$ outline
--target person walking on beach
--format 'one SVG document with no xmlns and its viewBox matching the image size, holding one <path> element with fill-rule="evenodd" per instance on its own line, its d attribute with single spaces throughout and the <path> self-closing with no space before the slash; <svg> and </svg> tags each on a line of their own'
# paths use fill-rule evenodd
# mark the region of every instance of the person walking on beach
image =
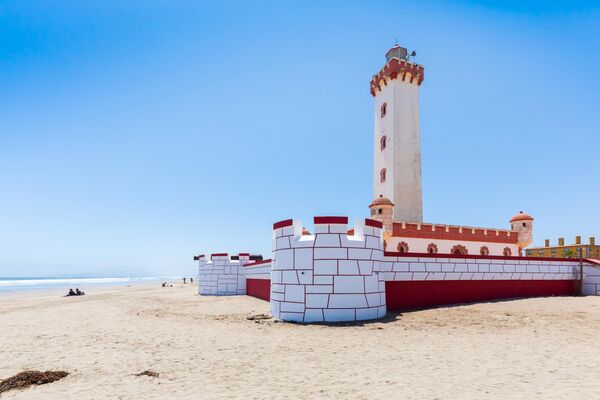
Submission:
<svg viewBox="0 0 600 400">
<path fill-rule="evenodd" d="M 183 284 L 186 284 L 186 279 L 187 278 L 183 277 Z"/>
<path fill-rule="evenodd" d="M 193 284 L 193 279 L 194 278 L 190 277 L 190 284 Z"/>
</svg>

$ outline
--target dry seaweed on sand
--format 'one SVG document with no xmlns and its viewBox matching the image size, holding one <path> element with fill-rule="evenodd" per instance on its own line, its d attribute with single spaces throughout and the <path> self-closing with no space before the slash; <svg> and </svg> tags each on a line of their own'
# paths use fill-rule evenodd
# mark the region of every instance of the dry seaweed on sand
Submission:
<svg viewBox="0 0 600 400">
<path fill-rule="evenodd" d="M 0 393 L 13 389 L 22 389 L 27 388 L 32 385 L 40 385 L 54 382 L 67 376 L 69 373 L 65 371 L 25 371 L 1 381 L 0 382 Z"/>
<path fill-rule="evenodd" d="M 146 370 L 140 373 L 136 374 L 136 376 L 145 376 L 154 377 L 158 378 L 159 377 L 159 373 L 151 370 Z"/>
<path fill-rule="evenodd" d="M 260 320 L 271 319 L 272 317 L 272 316 L 265 314 L 254 314 L 256 315 L 252 315 L 245 318 L 248 320 Z"/>
</svg>

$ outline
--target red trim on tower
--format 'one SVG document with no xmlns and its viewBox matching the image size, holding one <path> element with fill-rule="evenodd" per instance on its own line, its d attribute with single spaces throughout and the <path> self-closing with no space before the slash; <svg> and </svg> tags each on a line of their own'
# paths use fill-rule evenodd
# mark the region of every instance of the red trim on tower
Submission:
<svg viewBox="0 0 600 400">
<path fill-rule="evenodd" d="M 382 222 L 375 220 L 367 218 L 365 220 L 365 225 L 377 228 L 382 228 L 383 226 Z"/>
<path fill-rule="evenodd" d="M 376 94 L 375 89 L 381 90 L 382 81 L 385 85 L 385 78 L 396 79 L 401 73 L 403 82 L 406 78 L 406 74 L 411 73 L 411 83 L 416 78 L 418 79 L 417 84 L 420 86 L 424 79 L 424 67 L 420 65 L 407 62 L 404 60 L 399 60 L 393 57 L 372 79 L 370 83 L 370 91 L 373 96 Z"/>
<path fill-rule="evenodd" d="M 277 229 L 293 225 L 293 219 L 286 219 L 288 220 L 284 220 L 274 223 L 273 225 L 273 229 Z"/>
<path fill-rule="evenodd" d="M 347 224 L 348 222 L 348 217 L 334 216 L 316 216 L 318 217 L 314 217 L 314 224 Z"/>
<path fill-rule="evenodd" d="M 250 256 L 250 253 L 239 253 L 238 256 Z"/>
<path fill-rule="evenodd" d="M 445 240 L 467 241 L 471 241 L 493 243 L 505 243 L 516 244 L 518 241 L 518 233 L 514 231 L 495 229 L 472 228 L 466 227 L 452 226 L 429 224 L 420 224 L 420 230 L 418 224 L 412 223 L 404 223 L 404 229 L 402 223 L 398 222 L 393 222 L 392 237 L 409 238 L 421 238 Z M 495 232 L 499 232 L 498 236 Z"/>
<path fill-rule="evenodd" d="M 262 264 L 271 263 L 272 261 L 272 259 L 268 259 L 266 260 L 258 261 L 250 263 L 244 264 L 244 267 L 246 267 L 258 265 Z"/>
<path fill-rule="evenodd" d="M 213 253 L 212 252 L 211 257 L 213 257 L 228 256 L 228 253 Z"/>
</svg>

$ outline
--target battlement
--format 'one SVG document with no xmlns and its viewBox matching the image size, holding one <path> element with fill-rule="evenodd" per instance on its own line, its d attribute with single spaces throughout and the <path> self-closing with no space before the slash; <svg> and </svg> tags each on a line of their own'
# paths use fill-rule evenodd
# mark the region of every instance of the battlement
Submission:
<svg viewBox="0 0 600 400">
<path fill-rule="evenodd" d="M 231 256 L 227 253 L 212 253 L 208 261 L 204 255 L 194 257 L 195 260 L 199 261 L 198 274 L 199 289 L 198 293 L 202 295 L 234 295 L 246 293 L 246 280 L 243 269 L 243 265 L 249 263 L 251 257 L 249 253 L 240 253 Z"/>
<path fill-rule="evenodd" d="M 302 235 L 302 222 L 290 219 L 278 222 L 273 225 L 273 262 L 271 272 L 271 309 L 274 316 L 281 319 L 300 322 L 365 320 L 382 317 L 386 313 L 385 304 L 384 283 L 379 281 L 378 274 L 379 264 L 383 257 L 382 223 L 368 218 L 354 226 L 354 235 L 348 235 L 348 218 L 333 216 L 314 217 L 314 235 Z"/>
<path fill-rule="evenodd" d="M 393 57 L 392 57 L 378 73 L 374 75 L 370 82 L 370 91 L 373 97 L 380 91 L 382 90 L 382 86 L 386 86 L 390 80 L 399 79 L 406 82 L 420 86 L 424 79 L 424 67 L 421 65 L 413 63 Z"/>
<path fill-rule="evenodd" d="M 510 230 L 494 229 L 449 225 L 423 223 L 419 224 L 415 223 L 399 222 L 395 221 L 393 224 L 392 237 L 425 238 L 429 239 L 448 240 L 470 241 L 499 243 L 516 244 L 518 241 L 518 232 Z"/>
</svg>

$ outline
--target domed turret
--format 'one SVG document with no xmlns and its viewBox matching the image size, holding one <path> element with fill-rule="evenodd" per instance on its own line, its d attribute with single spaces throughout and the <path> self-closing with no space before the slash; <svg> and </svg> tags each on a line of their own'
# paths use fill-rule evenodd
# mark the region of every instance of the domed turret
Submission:
<svg viewBox="0 0 600 400">
<path fill-rule="evenodd" d="M 384 238 L 389 237 L 392 233 L 393 221 L 393 217 L 394 203 L 390 200 L 382 195 L 378 197 L 369 205 L 370 211 L 370 218 L 378 221 L 382 222 L 384 229 Z"/>
<path fill-rule="evenodd" d="M 521 211 L 511 218 L 510 222 L 511 226 L 511 230 L 518 233 L 518 245 L 520 250 L 528 246 L 532 243 L 532 231 L 534 218 L 527 214 Z"/>
</svg>

